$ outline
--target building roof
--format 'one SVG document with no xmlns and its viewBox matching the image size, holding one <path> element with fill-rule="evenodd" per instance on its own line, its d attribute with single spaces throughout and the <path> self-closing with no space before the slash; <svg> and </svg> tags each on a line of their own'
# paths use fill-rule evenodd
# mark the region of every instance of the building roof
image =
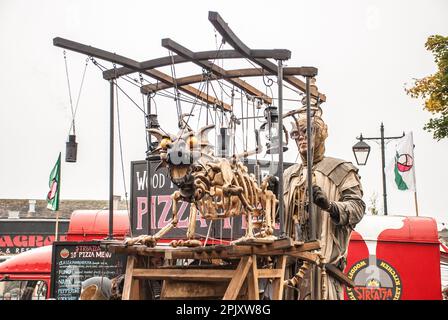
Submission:
<svg viewBox="0 0 448 320">
<path fill-rule="evenodd" d="M 33 200 L 35 199 L 0 199 L 0 218 L 9 218 L 9 211 L 14 211 L 19 212 L 19 218 L 55 218 L 55 212 L 46 208 L 47 204 L 46 200 L 36 200 L 35 206 L 35 212 L 30 212 L 30 205 L 29 200 Z M 109 205 L 109 200 L 61 200 L 59 208 L 59 219 L 70 219 L 72 212 L 76 210 L 97 210 L 108 209 Z M 126 201 L 123 200 L 118 202 L 118 210 L 126 210 Z"/>
</svg>

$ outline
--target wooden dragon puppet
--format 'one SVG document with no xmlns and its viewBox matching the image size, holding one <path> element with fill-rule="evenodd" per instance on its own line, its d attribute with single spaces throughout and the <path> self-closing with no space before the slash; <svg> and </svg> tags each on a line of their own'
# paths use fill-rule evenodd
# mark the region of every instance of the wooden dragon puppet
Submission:
<svg viewBox="0 0 448 320">
<path fill-rule="evenodd" d="M 143 235 L 125 240 L 128 245 L 143 244 L 153 247 L 168 232 L 177 225 L 179 220 L 178 213 L 178 201 L 185 201 L 191 203 L 187 235 L 187 240 L 172 241 L 171 246 L 201 246 L 201 241 L 194 239 L 197 211 L 201 214 L 202 218 L 210 220 L 221 219 L 244 214 L 247 220 L 247 227 L 245 236 L 233 242 L 235 243 L 255 239 L 262 239 L 271 240 L 275 239 L 274 231 L 276 208 L 278 201 L 272 190 L 272 176 L 267 176 L 259 186 L 254 175 L 248 173 L 247 167 L 239 160 L 243 157 L 261 152 L 261 145 L 252 151 L 226 158 L 215 157 L 207 137 L 208 132 L 215 127 L 210 125 L 200 129 L 196 134 L 191 128 L 186 127 L 176 136 L 165 133 L 158 129 L 148 129 L 151 134 L 157 138 L 159 145 L 153 152 L 160 155 L 161 162 L 159 166 L 166 166 L 171 180 L 179 189 L 171 195 L 173 205 L 172 210 L 173 216 L 170 223 L 153 235 Z"/>
</svg>

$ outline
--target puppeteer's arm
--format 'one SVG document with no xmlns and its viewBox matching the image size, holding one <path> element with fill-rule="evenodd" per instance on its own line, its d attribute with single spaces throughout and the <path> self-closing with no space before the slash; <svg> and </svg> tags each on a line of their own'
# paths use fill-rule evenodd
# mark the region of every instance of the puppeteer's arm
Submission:
<svg viewBox="0 0 448 320">
<path fill-rule="evenodd" d="M 349 225 L 353 228 L 362 218 L 365 212 L 366 206 L 362 198 L 363 194 L 362 187 L 359 180 L 359 176 L 353 171 L 347 175 L 347 177 L 341 185 L 341 196 L 339 201 L 333 201 L 331 213 L 332 221 L 338 225 L 343 225 L 341 226 Z"/>
</svg>

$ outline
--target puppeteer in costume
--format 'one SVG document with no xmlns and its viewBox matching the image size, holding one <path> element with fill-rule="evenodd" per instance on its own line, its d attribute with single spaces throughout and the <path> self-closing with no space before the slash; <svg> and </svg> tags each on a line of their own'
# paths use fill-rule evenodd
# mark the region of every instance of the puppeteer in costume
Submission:
<svg viewBox="0 0 448 320">
<path fill-rule="evenodd" d="M 314 147 L 312 168 L 313 184 L 313 212 L 317 217 L 317 237 L 321 245 L 321 253 L 326 263 L 333 265 L 342 271 L 345 267 L 348 245 L 351 233 L 356 224 L 362 219 L 365 211 L 365 204 L 362 199 L 363 193 L 357 168 L 350 162 L 325 156 L 325 140 L 328 135 L 327 126 L 321 117 L 322 112 L 315 99 L 311 102 L 312 118 L 312 128 L 314 139 Z M 291 133 L 291 138 L 295 139 L 302 162 L 288 168 L 284 174 L 284 191 L 286 222 L 286 227 L 290 235 L 297 241 L 307 241 L 311 240 L 310 218 L 307 208 L 308 199 L 307 190 L 307 131 L 306 108 L 303 108 L 303 112 L 299 113 L 299 117 L 295 119 Z M 321 299 L 343 299 L 343 285 L 328 272 L 326 277 L 320 277 L 321 270 L 317 268 L 317 278 L 320 282 L 320 286 L 325 285 L 324 295 Z M 309 299 L 312 285 L 310 269 L 306 271 L 303 280 L 298 283 L 299 293 L 299 299 Z"/>
</svg>

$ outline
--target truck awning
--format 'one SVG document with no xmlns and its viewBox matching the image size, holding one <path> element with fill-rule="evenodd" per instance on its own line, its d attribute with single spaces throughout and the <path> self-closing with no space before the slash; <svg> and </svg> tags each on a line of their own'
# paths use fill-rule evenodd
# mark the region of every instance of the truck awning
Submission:
<svg viewBox="0 0 448 320">
<path fill-rule="evenodd" d="M 103 239 L 109 235 L 109 210 L 74 210 L 71 216 L 69 227 L 67 234 L 67 241 L 79 241 L 98 240 Z M 129 234 L 129 217 L 126 210 L 115 210 L 113 220 L 113 236 L 118 239 L 122 239 Z"/>
<path fill-rule="evenodd" d="M 14 256 L 0 264 L 0 274 L 4 275 L 10 273 L 18 274 L 23 273 L 50 273 L 51 267 L 52 250 L 52 246 L 50 245 L 33 249 Z"/>
<path fill-rule="evenodd" d="M 424 243 L 439 244 L 436 220 L 432 218 L 428 217 L 400 216 L 378 216 L 366 215 L 356 227 L 351 237 L 351 241 L 382 241 L 407 243 Z"/>
</svg>

